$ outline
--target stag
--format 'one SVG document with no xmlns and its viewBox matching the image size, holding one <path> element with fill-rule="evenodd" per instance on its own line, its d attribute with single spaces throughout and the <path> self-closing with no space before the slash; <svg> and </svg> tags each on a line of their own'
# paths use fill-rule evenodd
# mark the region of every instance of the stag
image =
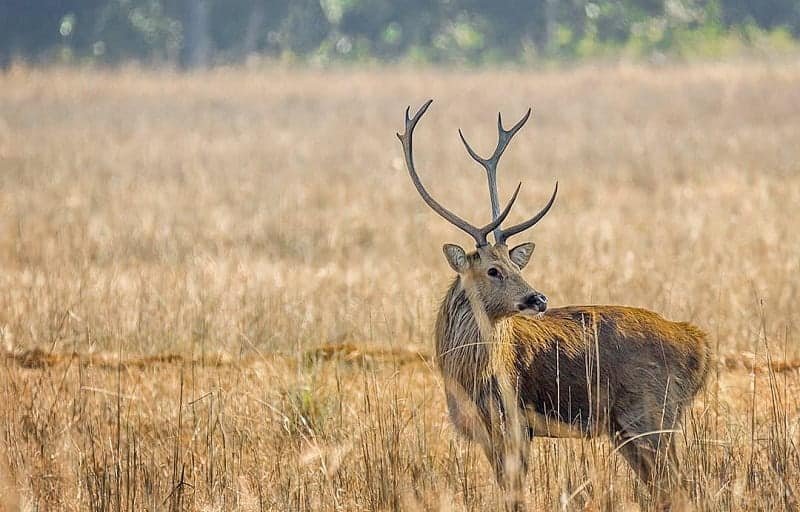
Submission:
<svg viewBox="0 0 800 512">
<path fill-rule="evenodd" d="M 429 207 L 474 239 L 477 248 L 469 253 L 454 243 L 442 246 L 446 260 L 456 275 L 439 308 L 435 330 L 435 355 L 443 380 L 449 416 L 456 430 L 482 447 L 513 509 L 522 507 L 522 490 L 527 468 L 528 440 L 534 436 L 562 438 L 608 436 L 660 508 L 669 508 L 672 491 L 680 488 L 682 477 L 676 454 L 674 435 L 683 413 L 704 384 L 709 367 L 709 350 L 705 333 L 689 323 L 668 321 L 652 311 L 626 306 L 574 306 L 549 308 L 546 296 L 532 287 L 520 272 L 530 263 L 535 245 L 529 241 L 508 249 L 507 239 L 535 226 L 551 209 L 558 191 L 558 183 L 545 207 L 525 221 L 507 228 L 501 227 L 519 193 L 520 185 L 501 212 L 498 204 L 496 167 L 509 142 L 530 117 L 530 111 L 508 131 L 498 114 L 498 143 L 491 157 L 481 158 L 458 130 L 466 151 L 486 170 L 493 221 L 477 228 L 442 206 L 426 191 L 414 166 L 412 143 L 414 128 L 433 100 L 429 100 L 411 117 L 406 109 L 404 134 L 398 134 L 412 182 Z M 487 239 L 492 232 L 494 245 Z"/>
</svg>

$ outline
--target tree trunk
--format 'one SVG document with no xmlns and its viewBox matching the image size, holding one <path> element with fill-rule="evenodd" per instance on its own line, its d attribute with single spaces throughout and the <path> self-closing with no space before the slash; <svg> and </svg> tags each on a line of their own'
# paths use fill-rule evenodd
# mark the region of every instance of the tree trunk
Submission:
<svg viewBox="0 0 800 512">
<path fill-rule="evenodd" d="M 246 58 L 257 51 L 258 47 L 258 41 L 266 16 L 265 6 L 263 1 L 255 0 L 251 12 L 244 35 L 242 43 L 242 57 Z"/>
<path fill-rule="evenodd" d="M 181 66 L 187 69 L 208 67 L 210 58 L 211 43 L 209 34 L 210 0 L 186 0 L 184 4 L 184 42 L 181 54 Z"/>
</svg>

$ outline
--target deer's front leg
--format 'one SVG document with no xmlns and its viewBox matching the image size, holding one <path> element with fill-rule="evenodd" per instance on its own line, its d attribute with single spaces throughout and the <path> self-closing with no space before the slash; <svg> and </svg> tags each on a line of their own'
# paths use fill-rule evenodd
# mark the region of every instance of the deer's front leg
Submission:
<svg viewBox="0 0 800 512">
<path fill-rule="evenodd" d="M 481 445 L 494 471 L 498 484 L 505 490 L 505 500 L 508 507 L 513 510 L 524 510 L 524 488 L 528 466 L 528 453 L 529 449 L 528 426 L 524 415 L 517 405 L 517 400 L 506 393 L 502 393 L 493 379 L 480 395 L 478 401 L 478 407 L 482 415 L 485 435 L 481 437 Z"/>
</svg>

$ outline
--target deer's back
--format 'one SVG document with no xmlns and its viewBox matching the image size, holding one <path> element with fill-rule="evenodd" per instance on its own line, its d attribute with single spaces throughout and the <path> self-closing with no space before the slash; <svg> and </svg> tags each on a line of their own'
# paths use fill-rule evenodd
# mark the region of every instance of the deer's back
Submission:
<svg viewBox="0 0 800 512">
<path fill-rule="evenodd" d="M 653 407 L 663 409 L 665 399 L 671 407 L 690 402 L 704 383 L 709 364 L 709 354 L 705 333 L 689 323 L 669 321 L 657 314 L 643 309 L 619 306 L 572 306 L 552 309 L 538 319 L 519 316 L 513 317 L 515 356 L 512 371 L 517 374 L 522 402 L 543 414 L 570 422 L 586 422 L 600 409 L 614 410 L 629 403 L 652 403 Z"/>
</svg>

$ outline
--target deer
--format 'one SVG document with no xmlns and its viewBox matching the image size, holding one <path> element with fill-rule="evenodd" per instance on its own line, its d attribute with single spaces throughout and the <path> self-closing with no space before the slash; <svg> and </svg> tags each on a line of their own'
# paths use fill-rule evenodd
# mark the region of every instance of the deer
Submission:
<svg viewBox="0 0 800 512">
<path fill-rule="evenodd" d="M 458 433 L 481 446 L 511 509 L 523 509 L 523 486 L 526 478 L 529 441 L 535 437 L 564 438 L 591 438 L 607 436 L 648 492 L 642 493 L 663 511 L 671 507 L 670 495 L 685 486 L 675 446 L 675 435 L 685 411 L 705 384 L 710 365 L 710 352 L 706 333 L 689 323 L 669 321 L 653 311 L 627 306 L 595 305 L 548 308 L 548 298 L 529 284 L 522 273 L 532 259 L 535 243 L 525 242 L 509 248 L 508 239 L 533 227 L 551 210 L 558 192 L 558 181 L 545 207 L 522 223 L 501 228 L 518 196 L 521 183 L 501 211 L 497 197 L 497 164 L 511 140 L 529 119 L 531 111 L 507 131 L 498 113 L 498 143 L 491 157 L 482 158 L 472 149 L 459 128 L 459 135 L 470 157 L 483 166 L 487 174 L 492 220 L 483 227 L 474 226 L 441 205 L 424 187 L 415 168 L 412 147 L 414 129 L 433 101 L 428 99 L 412 117 L 406 108 L 404 133 L 398 133 L 410 179 L 425 203 L 444 219 L 472 237 L 477 247 L 469 252 L 454 243 L 442 246 L 445 259 L 456 275 L 441 302 L 435 324 L 435 362 L 442 377 L 449 418 Z"/>
</svg>

